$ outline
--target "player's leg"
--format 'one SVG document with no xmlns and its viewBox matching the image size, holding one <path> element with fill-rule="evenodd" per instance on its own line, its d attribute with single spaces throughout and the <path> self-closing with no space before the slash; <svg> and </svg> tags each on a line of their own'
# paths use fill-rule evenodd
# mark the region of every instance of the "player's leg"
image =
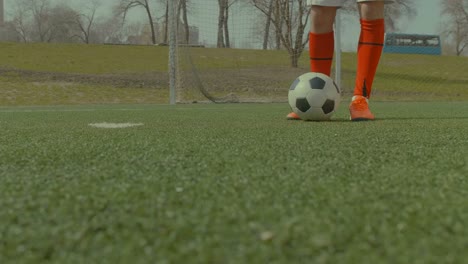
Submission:
<svg viewBox="0 0 468 264">
<path fill-rule="evenodd" d="M 370 96 L 374 79 L 383 49 L 385 29 L 384 22 L 384 0 L 366 0 L 368 1 L 358 0 L 358 7 L 360 15 L 361 31 L 358 47 L 358 62 L 357 71 L 354 94 L 350 107 L 351 120 L 356 121 L 369 120 L 373 120 L 374 116 L 370 111 L 368 105 L 368 100 Z"/>
<path fill-rule="evenodd" d="M 311 25 L 309 35 L 309 46 L 310 66 L 311 72 L 318 72 L 330 76 L 334 52 L 334 34 L 333 27 L 337 10 L 341 4 L 341 1 L 333 1 L 328 0 L 324 1 L 312 1 L 312 5 L 310 15 Z M 326 3 L 329 6 L 325 6 Z"/>
<path fill-rule="evenodd" d="M 309 46 L 310 66 L 311 72 L 318 72 L 330 76 L 333 59 L 334 47 L 334 37 L 333 26 L 335 19 L 337 9 L 343 4 L 344 0 L 308 0 L 308 5 L 311 5 L 310 17 L 311 25 L 309 35 Z M 287 115 L 287 119 L 294 120 L 301 119 L 293 111 Z"/>
</svg>

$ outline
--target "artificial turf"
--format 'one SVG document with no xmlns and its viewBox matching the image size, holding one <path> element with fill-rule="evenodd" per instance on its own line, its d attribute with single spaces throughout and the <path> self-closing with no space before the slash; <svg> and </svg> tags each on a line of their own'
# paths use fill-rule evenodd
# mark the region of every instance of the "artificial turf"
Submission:
<svg viewBox="0 0 468 264">
<path fill-rule="evenodd" d="M 464 102 L 374 102 L 371 106 L 378 119 L 373 122 L 347 122 L 346 106 L 342 106 L 331 122 L 285 121 L 285 115 L 289 109 L 286 104 L 183 105 L 105 105 L 38 107 L 1 107 L 0 113 L 0 263 L 360 263 L 466 263 L 468 242 L 468 104 Z M 91 123 L 143 123 L 136 127 L 109 129 L 91 127 Z"/>
</svg>

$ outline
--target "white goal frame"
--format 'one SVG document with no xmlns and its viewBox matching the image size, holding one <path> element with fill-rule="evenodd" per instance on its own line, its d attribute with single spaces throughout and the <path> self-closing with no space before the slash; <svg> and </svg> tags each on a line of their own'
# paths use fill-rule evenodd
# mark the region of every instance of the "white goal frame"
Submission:
<svg viewBox="0 0 468 264">
<path fill-rule="evenodd" d="M 334 24 L 335 30 L 335 83 L 336 83 L 338 87 L 342 87 L 341 84 L 341 66 L 342 68 L 341 59 L 341 50 L 342 52 L 341 43 L 341 17 L 340 10 L 338 9 L 335 20 L 335 26 Z"/>
<path fill-rule="evenodd" d="M 177 76 L 177 28 L 175 16 L 176 12 L 176 1 L 170 0 L 168 3 L 168 19 L 167 24 L 168 22 L 169 48 L 169 63 L 168 67 L 169 71 L 169 104 L 173 105 L 176 104 L 176 100 L 177 100 L 176 96 Z"/>
</svg>

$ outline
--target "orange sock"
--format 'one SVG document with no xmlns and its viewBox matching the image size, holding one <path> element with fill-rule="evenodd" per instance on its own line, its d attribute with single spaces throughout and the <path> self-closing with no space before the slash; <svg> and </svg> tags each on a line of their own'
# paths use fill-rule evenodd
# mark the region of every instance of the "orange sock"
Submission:
<svg viewBox="0 0 468 264">
<path fill-rule="evenodd" d="M 370 20 L 365 20 L 361 19 L 361 33 L 358 46 L 358 61 L 356 81 L 354 95 L 360 95 L 369 98 L 371 93 L 372 86 L 376 72 L 379 63 L 383 48 L 384 42 L 385 26 L 384 19 Z"/>
<path fill-rule="evenodd" d="M 309 33 L 309 48 L 310 62 L 311 72 L 318 72 L 330 76 L 333 59 L 334 47 L 334 31 L 328 33 L 322 34 Z"/>
</svg>

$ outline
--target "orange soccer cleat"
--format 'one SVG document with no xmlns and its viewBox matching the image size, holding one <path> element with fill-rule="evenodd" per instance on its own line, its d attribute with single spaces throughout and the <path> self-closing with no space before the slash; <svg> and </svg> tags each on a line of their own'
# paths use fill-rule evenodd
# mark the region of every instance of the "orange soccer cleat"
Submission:
<svg viewBox="0 0 468 264">
<path fill-rule="evenodd" d="M 294 112 L 290 112 L 287 116 L 287 120 L 300 120 L 300 117 Z"/>
<path fill-rule="evenodd" d="M 368 104 L 368 100 L 366 97 L 357 95 L 358 96 L 353 96 L 352 101 L 349 107 L 349 109 L 351 117 L 350 116 L 351 121 L 364 121 L 373 120 L 375 119 L 374 115 L 370 112 Z"/>
</svg>

